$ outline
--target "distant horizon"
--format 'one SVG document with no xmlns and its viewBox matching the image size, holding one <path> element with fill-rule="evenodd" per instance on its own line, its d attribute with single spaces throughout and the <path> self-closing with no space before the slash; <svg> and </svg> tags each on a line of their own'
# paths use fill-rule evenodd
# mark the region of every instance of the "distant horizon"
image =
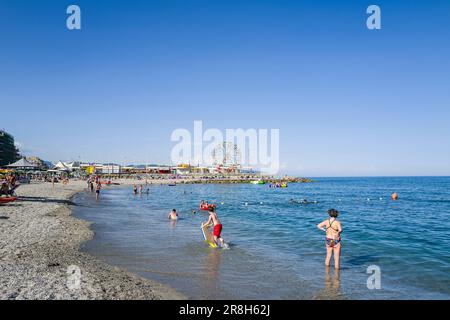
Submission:
<svg viewBox="0 0 450 320">
<path fill-rule="evenodd" d="M 273 175 L 276 176 L 288 175 L 307 178 L 400 178 L 429 177 L 450 177 L 450 174 L 422 175 L 415 174 L 407 175 L 382 175 L 384 174 L 376 175 L 305 175 L 301 173 L 289 172 L 284 172 Z M 41 160 L 55 164 L 59 162 L 59 161 L 66 162 L 94 163 L 107 165 L 108 164 L 113 164 L 121 166 L 138 166 L 136 167 L 145 166 L 154 166 L 152 165 L 161 166 L 177 166 L 173 164 L 163 163 L 133 163 L 123 164 L 116 162 L 87 161 L 79 160 L 60 160 L 52 161 L 40 158 Z M 27 158 L 32 157 L 37 155 L 21 155 Z M 196 167 L 198 165 L 191 165 L 192 167 Z"/>
<path fill-rule="evenodd" d="M 409 174 L 397 174 L 393 173 L 391 174 L 353 175 L 348 174 L 346 175 L 342 175 L 338 173 L 335 175 L 318 175 L 312 174 L 312 175 L 295 172 L 287 170 L 280 170 L 280 173 L 274 175 L 285 175 L 300 176 L 310 178 L 354 178 L 387 177 L 450 177 L 450 174 L 443 173 L 443 174 L 438 173 L 436 174 L 419 174 L 415 173 Z M 58 163 L 59 161 L 66 162 L 98 163 L 99 164 L 116 164 L 122 166 L 148 166 L 152 165 L 167 166 L 175 166 L 178 164 L 171 164 L 170 161 L 161 163 L 153 162 L 148 163 L 142 162 L 122 163 L 118 161 L 84 161 L 87 159 L 65 159 L 51 160 L 45 159 L 41 157 L 37 154 L 25 154 L 21 152 L 21 155 L 25 157 L 33 157 L 35 156 L 46 162 L 50 162 L 54 164 Z M 191 166 L 199 166 L 196 164 L 191 164 Z M 7 129 L 6 132 L 10 133 Z M 201 163 L 200 166 L 204 166 Z"/>
<path fill-rule="evenodd" d="M 340 174 L 332 175 L 313 175 L 303 174 L 298 172 L 286 171 L 282 171 L 274 176 L 289 175 L 310 178 L 366 178 L 399 177 L 450 177 L 450 174 L 390 174 L 388 175 L 384 174 L 362 175 L 338 175 Z M 150 166 L 154 165 L 163 166 L 175 166 L 178 164 L 162 163 L 157 163 L 153 162 L 149 163 L 142 162 L 128 163 L 121 163 L 117 161 L 84 161 L 87 159 L 75 160 L 71 159 L 69 160 L 61 159 L 55 160 L 51 160 L 45 159 L 35 154 L 30 154 L 26 155 L 21 153 L 22 156 L 27 158 L 30 157 L 37 157 L 46 162 L 54 164 L 58 163 L 59 161 L 66 162 L 96 163 L 99 164 L 116 164 L 122 166 Z M 195 167 L 200 165 L 195 164 L 191 164 L 191 166 Z M 200 166 L 204 166 L 201 163 Z M 9 133 L 6 129 L 5 131 Z"/>
</svg>

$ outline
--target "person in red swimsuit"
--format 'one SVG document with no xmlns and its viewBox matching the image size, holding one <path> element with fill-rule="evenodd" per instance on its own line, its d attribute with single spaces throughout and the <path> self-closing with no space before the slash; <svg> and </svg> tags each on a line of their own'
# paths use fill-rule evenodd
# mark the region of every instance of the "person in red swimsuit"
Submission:
<svg viewBox="0 0 450 320">
<path fill-rule="evenodd" d="M 217 246 L 218 245 L 219 245 L 218 241 L 220 241 L 220 245 L 224 248 L 225 243 L 223 238 L 221 237 L 222 225 L 217 215 L 215 206 L 209 206 L 209 216 L 208 221 L 203 225 L 208 225 L 212 224 L 214 225 L 213 232 L 214 240 Z"/>
</svg>

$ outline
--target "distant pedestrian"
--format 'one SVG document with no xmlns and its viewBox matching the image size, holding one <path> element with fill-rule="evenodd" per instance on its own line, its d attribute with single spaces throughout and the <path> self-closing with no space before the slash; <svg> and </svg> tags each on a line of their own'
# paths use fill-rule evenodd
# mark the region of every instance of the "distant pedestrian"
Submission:
<svg viewBox="0 0 450 320">
<path fill-rule="evenodd" d="M 99 181 L 96 185 L 96 191 L 95 189 L 96 195 L 96 199 L 98 200 L 100 195 L 100 191 L 102 187 L 101 188 L 101 184 Z"/>
</svg>

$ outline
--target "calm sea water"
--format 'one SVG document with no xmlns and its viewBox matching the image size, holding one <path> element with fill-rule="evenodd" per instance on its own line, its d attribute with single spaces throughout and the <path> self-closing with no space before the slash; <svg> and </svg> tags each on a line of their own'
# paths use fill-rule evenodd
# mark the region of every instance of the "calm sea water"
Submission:
<svg viewBox="0 0 450 320">
<path fill-rule="evenodd" d="M 204 299 L 423 299 L 450 299 L 450 177 L 393 177 L 389 178 L 321 178 L 307 184 L 291 184 L 285 189 L 271 189 L 266 185 L 205 185 L 149 186 L 149 195 L 132 195 L 131 188 L 105 188 L 98 203 L 93 195 L 87 192 L 78 194 L 74 200 L 78 205 L 74 207 L 74 215 L 92 222 L 95 238 L 84 245 L 84 249 L 110 263 L 171 286 L 191 298 Z M 341 212 L 340 219 L 343 229 L 341 272 L 327 271 L 324 266 L 324 233 L 316 228 L 316 224 L 327 218 L 326 210 L 333 207 Z M 223 238 L 231 245 L 229 250 L 217 250 L 208 247 L 203 240 L 199 224 L 208 218 L 205 212 L 190 213 L 202 199 L 218 204 L 218 212 L 223 224 Z M 381 271 L 381 289 L 368 290 L 367 285 L 367 267 L 377 265 Z M 177 223 L 168 222 L 167 213 L 175 207 L 181 218 Z M 302 205 L 289 203 L 290 198 L 319 201 L 315 204 Z M 390 201 L 389 196 L 394 191 L 399 193 L 399 201 Z"/>
</svg>

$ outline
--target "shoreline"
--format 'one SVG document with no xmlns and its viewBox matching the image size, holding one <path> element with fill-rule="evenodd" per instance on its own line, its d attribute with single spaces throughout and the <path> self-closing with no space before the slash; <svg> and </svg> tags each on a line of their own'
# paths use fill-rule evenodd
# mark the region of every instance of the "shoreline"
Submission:
<svg viewBox="0 0 450 320">
<path fill-rule="evenodd" d="M 75 204 L 71 201 L 74 195 L 86 189 L 86 182 L 73 180 L 66 187 L 59 183 L 53 188 L 51 183 L 34 183 L 23 185 L 16 190 L 20 200 L 13 203 L 0 206 L 0 284 L 0 299 L 17 299 L 21 300 L 86 299 L 128 300 L 141 299 L 149 300 L 172 299 L 188 299 L 183 295 L 165 285 L 138 276 L 125 270 L 110 265 L 82 251 L 80 246 L 93 238 L 94 233 L 90 228 L 90 223 L 73 216 L 70 206 Z M 68 267 L 76 272 L 81 271 L 79 287 L 69 288 L 76 276 L 68 272 Z M 123 180 L 121 185 L 126 185 L 131 182 Z"/>
</svg>

